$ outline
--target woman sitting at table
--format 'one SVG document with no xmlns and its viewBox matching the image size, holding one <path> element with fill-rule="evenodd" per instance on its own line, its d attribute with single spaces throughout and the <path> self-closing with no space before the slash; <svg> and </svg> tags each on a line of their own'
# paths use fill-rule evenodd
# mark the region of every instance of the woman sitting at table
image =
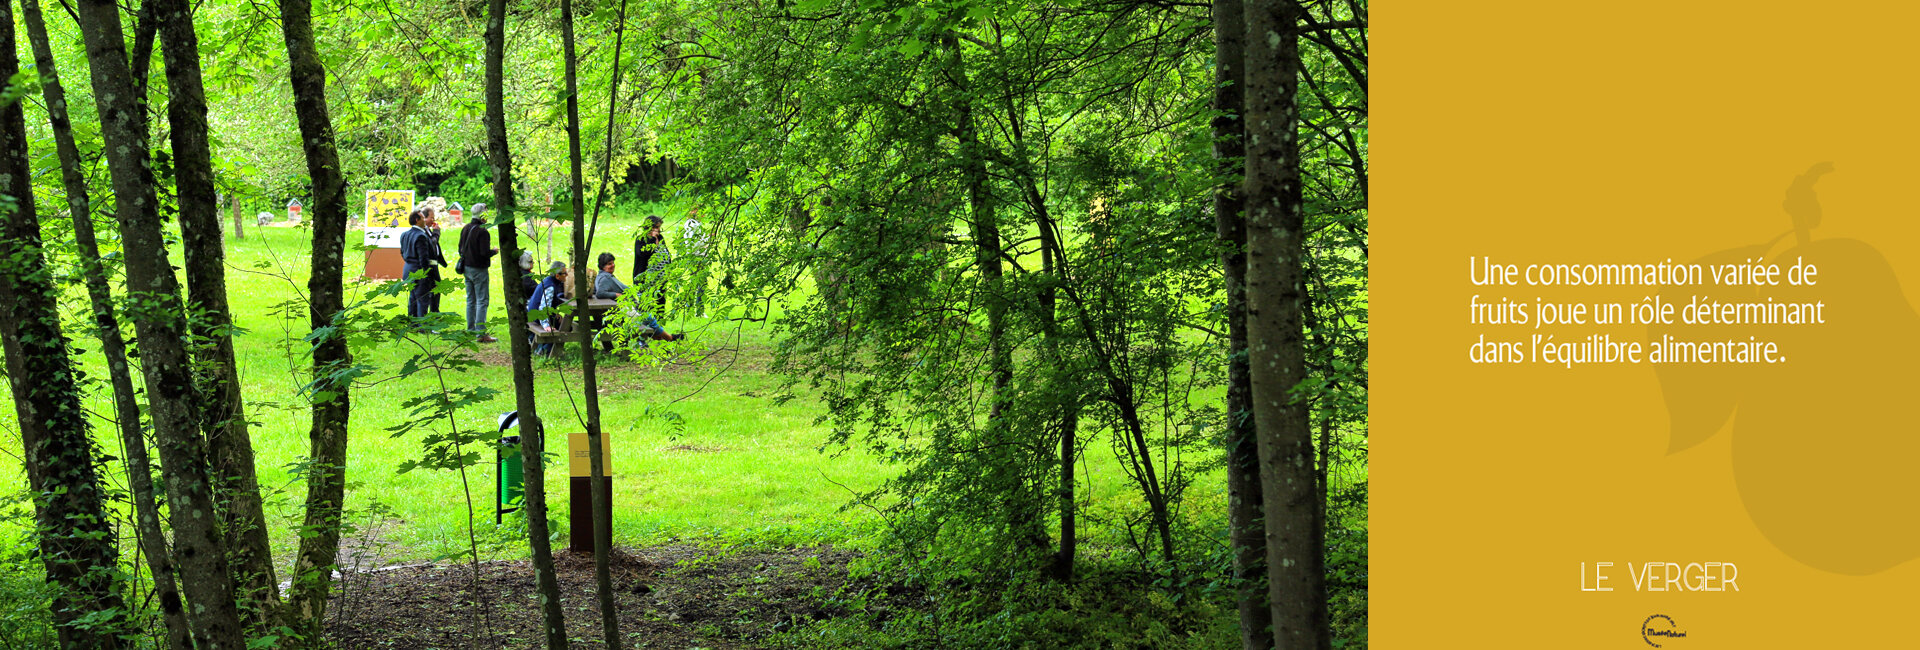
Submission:
<svg viewBox="0 0 1920 650">
<path fill-rule="evenodd" d="M 616 300 L 630 287 L 618 280 L 614 273 L 616 257 L 609 253 L 602 252 L 597 259 L 600 269 L 594 284 L 594 298 Z M 684 335 L 667 334 L 662 327 L 652 315 L 641 316 L 635 311 L 629 311 L 629 319 L 639 323 L 642 335 L 637 347 L 646 348 L 646 339 L 651 339 L 672 341 L 682 339 Z"/>
<path fill-rule="evenodd" d="M 614 274 L 615 262 L 616 258 L 610 253 L 603 252 L 598 257 L 597 261 L 600 271 L 595 280 L 593 290 L 593 298 L 616 300 L 629 288 L 626 284 L 620 282 Z"/>
</svg>

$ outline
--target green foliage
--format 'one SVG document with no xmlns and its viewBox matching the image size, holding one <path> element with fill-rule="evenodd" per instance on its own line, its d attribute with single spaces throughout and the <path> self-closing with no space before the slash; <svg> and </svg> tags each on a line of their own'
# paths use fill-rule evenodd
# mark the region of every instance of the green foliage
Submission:
<svg viewBox="0 0 1920 650">
<path fill-rule="evenodd" d="M 1367 523 L 1368 491 L 1366 482 L 1358 482 L 1334 489 L 1328 499 L 1328 517 L 1325 537 L 1326 543 L 1325 566 L 1330 620 L 1335 648 L 1366 648 L 1368 643 L 1369 564 L 1368 560 L 1369 532 Z"/>
<path fill-rule="evenodd" d="M 613 193 L 595 247 L 624 257 L 639 215 L 700 210 L 712 248 L 696 260 L 668 227 L 677 258 L 660 281 L 677 308 L 706 287 L 713 320 L 656 312 L 671 329 L 766 323 L 769 331 L 652 348 L 640 363 L 609 370 L 627 384 L 608 397 L 608 430 L 647 455 L 631 503 L 620 498 L 623 541 L 699 533 L 736 541 L 836 536 L 864 540 L 879 562 L 912 567 L 902 581 L 947 603 L 927 615 L 890 613 L 807 629 L 822 643 L 1011 644 L 1208 645 L 1229 610 L 1205 583 L 1223 574 L 1224 500 L 1217 440 L 1228 417 L 1220 403 L 1225 325 L 1211 206 L 1212 34 L 1203 5 L 811 0 L 736 7 L 652 0 L 630 11 L 629 47 L 613 62 L 611 3 L 592 6 L 581 46 L 586 158 L 597 163 L 610 128 Z M 450 471 L 390 475 L 389 468 L 458 470 L 485 463 L 491 431 L 475 425 L 508 406 L 500 367 L 477 365 L 452 312 L 421 323 L 395 315 L 405 284 L 356 285 L 349 308 L 309 335 L 303 293 L 305 260 L 283 244 L 307 233 L 253 228 L 235 243 L 234 262 L 259 273 L 236 277 L 236 330 L 248 379 L 266 467 L 302 454 L 304 410 L 354 385 L 356 432 L 385 430 L 397 437 L 356 437 L 351 471 L 374 493 L 391 495 L 422 554 L 446 556 L 463 545 L 459 514 L 422 506 L 456 490 Z M 1310 77 L 1300 99 L 1308 210 L 1310 376 L 1295 389 L 1325 440 L 1330 478 L 1329 582 L 1341 638 L 1364 644 L 1367 333 L 1366 91 L 1362 35 L 1336 29 L 1303 46 Z M 419 187 L 468 205 L 490 200 L 480 124 L 480 14 L 471 4 L 346 2 L 316 17 L 350 197 L 365 187 Z M 206 3 L 199 12 L 221 186 L 246 198 L 249 214 L 307 193 L 277 26 L 246 3 Z M 509 25 L 508 124 L 527 215 L 537 214 L 565 177 L 557 28 L 538 11 Z M 1040 577 L 1060 540 L 1060 488 L 1073 487 L 1083 581 L 1060 585 Z M 308 346 L 343 336 L 357 359 L 317 383 L 304 372 Z M 79 314 L 64 219 L 43 219 L 54 276 Z M 82 156 L 94 161 L 102 145 L 84 84 L 68 83 Z M 773 354 L 703 379 L 683 369 L 743 348 Z M 547 414 L 563 422 L 573 388 L 546 374 L 539 389 Z M 69 80 L 86 67 L 70 24 L 53 24 Z M 742 490 L 666 478 L 691 470 L 769 484 Z M 1365 4 L 1312 3 L 1315 21 L 1364 20 Z M 1073 421 L 1074 479 L 1061 485 L 1061 440 Z M 37 175 L 44 206 L 61 206 L 57 174 Z M 615 67 L 627 71 L 613 116 L 602 114 Z M 990 349 L 1006 350 L 1012 380 L 996 387 Z M 988 256 L 1004 275 L 988 278 L 980 255 L 986 230 L 998 231 Z M 46 150 L 45 124 L 29 101 L 33 146 Z M 110 267 L 119 254 L 110 224 L 101 230 Z M 817 452 L 834 456 L 835 474 L 822 484 Z M 645 314 L 652 304 L 635 290 L 624 305 Z M 845 495 L 853 501 L 836 516 L 824 505 Z M 146 300 L 132 295 L 124 307 L 137 319 Z M 668 196 L 674 205 L 639 205 L 641 196 Z M 100 172 L 95 207 L 110 205 Z M 743 523 L 724 509 L 765 513 Z M 458 277 L 438 288 L 461 298 Z"/>
<path fill-rule="evenodd" d="M 30 529 L 13 531 L 0 529 L 0 648 L 49 648 L 57 645 L 50 605 L 54 597 L 54 587 L 47 583 Z M 0 496 L 0 520 L 30 521 L 33 516 L 29 499 L 24 492 L 10 492 Z"/>
<path fill-rule="evenodd" d="M 1163 594 L 1227 561 L 1205 551 L 1220 540 L 1223 500 L 1200 499 L 1219 478 L 1218 438 L 1228 414 L 1211 405 L 1222 389 L 1224 303 L 1211 209 L 1212 169 L 1210 23 L 1204 10 L 1062 3 L 932 5 L 819 0 L 721 12 L 680 5 L 657 28 L 663 40 L 684 43 L 658 60 L 667 81 L 654 119 L 683 127 L 660 140 L 668 153 L 696 170 L 713 190 L 700 205 L 721 244 L 716 270 L 736 291 L 735 313 L 771 319 L 781 331 L 775 369 L 791 377 L 790 394 L 821 398 L 834 447 L 869 452 L 899 465 L 901 474 L 853 503 L 888 518 L 890 562 L 950 562 L 934 574 L 962 579 L 993 569 L 1032 579 L 1059 545 L 1060 490 L 1073 487 L 1085 550 L 1162 577 Z M 1341 32 L 1307 47 L 1311 80 L 1302 102 L 1309 209 L 1309 378 L 1293 391 L 1313 409 L 1330 488 L 1364 485 L 1366 455 L 1366 90 L 1351 53 L 1365 44 Z M 1133 497 L 1107 490 L 1095 499 L 1085 477 L 1061 483 L 1062 433 L 1072 430 L 1075 455 L 1111 455 Z M 1318 4 L 1314 18 L 1328 22 L 1364 18 L 1364 5 Z M 1364 551 L 1342 556 L 1343 570 L 1364 572 Z M 996 350 L 1005 352 L 1011 381 L 996 382 Z"/>
<path fill-rule="evenodd" d="M 1096 560 L 1088 563 L 1082 579 L 1068 585 L 1031 576 L 988 576 L 951 579 L 932 584 L 894 582 L 898 575 L 873 576 L 824 598 L 823 606 L 847 608 L 851 614 L 817 622 L 775 637 L 775 647 L 878 648 L 1216 648 L 1234 641 L 1232 628 L 1219 628 L 1214 621 L 1233 614 L 1217 600 L 1199 598 L 1195 589 L 1171 590 L 1153 584 L 1155 576 Z"/>
</svg>

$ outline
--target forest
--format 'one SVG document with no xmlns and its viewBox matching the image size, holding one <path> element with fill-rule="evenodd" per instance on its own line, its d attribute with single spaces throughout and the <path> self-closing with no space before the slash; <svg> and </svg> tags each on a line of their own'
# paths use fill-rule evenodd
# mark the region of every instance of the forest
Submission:
<svg viewBox="0 0 1920 650">
<path fill-rule="evenodd" d="M 0 334 L 13 409 L 0 411 L 0 649 L 921 647 L 1365 648 L 1368 636 L 1368 12 L 1364 0 L 415 0 L 0 1 Z M 442 265 L 412 257 L 429 229 L 382 223 L 395 196 L 404 215 L 437 214 Z"/>
</svg>

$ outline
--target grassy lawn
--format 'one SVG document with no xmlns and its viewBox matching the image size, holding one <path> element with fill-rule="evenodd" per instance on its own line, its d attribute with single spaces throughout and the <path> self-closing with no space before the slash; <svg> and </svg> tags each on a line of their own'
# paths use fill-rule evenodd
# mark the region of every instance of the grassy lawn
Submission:
<svg viewBox="0 0 1920 650">
<path fill-rule="evenodd" d="M 686 343 L 655 343 L 678 351 L 665 362 L 602 359 L 599 375 L 602 421 L 613 447 L 615 538 L 621 544 L 642 544 L 670 537 L 748 537 L 796 544 L 811 540 L 854 542 L 877 528 L 870 510 L 841 510 L 853 494 L 875 488 L 896 471 L 863 452 L 821 448 L 828 432 L 813 422 L 825 409 L 808 395 L 777 405 L 780 381 L 766 370 L 771 357 L 770 333 L 763 325 L 710 321 L 681 312 L 666 326 L 693 335 Z M 396 438 L 387 430 L 410 416 L 402 402 L 438 388 L 433 372 L 393 378 L 422 345 L 447 347 L 434 336 L 355 348 L 356 359 L 377 368 L 353 398 L 348 470 L 351 521 L 370 532 L 371 561 L 387 563 L 460 553 L 467 544 L 467 490 L 480 537 L 494 541 L 489 556 L 524 556 L 517 527 L 493 525 L 494 473 L 491 449 L 476 449 L 485 459 L 466 474 L 435 470 L 396 471 L 402 462 L 423 457 L 420 429 Z M 306 380 L 304 305 L 290 313 L 282 306 L 305 290 L 309 230 L 248 226 L 245 240 L 228 239 L 229 293 L 239 333 L 236 346 L 275 547 L 283 566 L 292 551 L 305 483 L 290 470 L 308 454 Z M 1123 546 L 1121 521 L 1141 507 L 1138 492 L 1104 438 L 1091 441 L 1082 458 L 1083 533 L 1098 545 Z M 549 452 L 564 452 L 565 432 L 584 430 L 579 363 L 575 352 L 557 361 L 536 360 L 538 405 L 549 427 Z M 515 408 L 505 340 L 480 346 L 481 366 L 446 375 L 449 386 L 488 386 L 500 392 L 492 400 L 457 414 L 462 428 L 493 430 L 500 415 Z M 66 327 L 86 353 L 81 360 L 89 376 L 99 379 L 86 405 L 96 414 L 112 414 L 103 361 L 90 334 L 79 329 L 88 307 L 78 286 L 69 291 Z M 1177 514 L 1210 529 L 1225 516 L 1225 478 L 1216 470 L 1199 477 Z M 645 211 L 602 219 L 595 248 L 618 255 L 623 274 Z M 23 487 L 13 409 L 0 409 L 0 480 Z M 565 463 L 549 464 L 548 487 L 554 533 L 565 545 L 568 483 Z M 360 282 L 359 252 L 349 252 L 349 305 L 378 288 L 378 283 Z M 493 333 L 505 337 L 503 282 L 496 276 L 491 284 Z M 94 431 L 105 452 L 118 457 L 121 448 L 111 422 L 101 419 Z M 0 539 L 24 536 L 27 521 L 0 521 Z M 465 307 L 463 290 L 443 296 L 443 311 L 458 313 Z M 570 233 L 555 228 L 553 251 L 564 255 Z M 388 297 L 376 309 L 403 314 L 400 299 Z M 118 462 L 105 464 L 115 486 L 124 486 Z M 1191 398 L 1217 402 L 1221 391 L 1208 389 Z M 680 211 L 655 206 L 676 227 Z M 349 246 L 359 243 L 360 232 L 350 231 Z M 1205 462 L 1176 456 L 1164 462 Z M 542 243 L 537 269 L 547 263 Z"/>
<path fill-rule="evenodd" d="M 615 539 L 634 544 L 664 535 L 694 535 L 723 531 L 783 529 L 830 534 L 861 522 L 863 514 L 838 512 L 850 493 L 879 485 L 890 471 L 858 451 L 834 456 L 819 449 L 825 434 L 812 424 L 821 409 L 810 399 L 774 405 L 779 380 L 764 371 L 769 357 L 766 331 L 691 317 L 669 323 L 670 329 L 692 331 L 688 359 L 662 364 L 603 359 L 600 374 L 602 423 L 614 450 Z M 279 306 L 306 289 L 308 229 L 249 226 L 244 240 L 228 240 L 229 288 L 235 323 L 244 330 L 236 345 L 262 488 L 268 492 L 277 555 L 291 552 L 304 483 L 289 470 L 308 453 L 305 344 L 298 340 L 307 330 L 304 307 L 291 314 Z M 467 543 L 463 479 L 455 472 L 420 469 L 397 474 L 400 462 L 422 457 L 420 429 L 396 438 L 386 430 L 408 416 L 404 400 L 438 388 L 433 372 L 391 379 L 417 348 L 402 341 L 355 349 L 356 359 L 378 368 L 353 398 L 348 470 L 350 507 L 358 524 L 377 523 L 391 559 L 415 559 L 457 551 Z M 461 426 L 493 430 L 500 414 L 514 409 L 512 374 L 507 355 L 503 284 L 495 274 L 490 312 L 502 341 L 481 346 L 482 366 L 446 375 L 449 385 L 486 385 L 500 391 L 492 400 L 458 414 Z M 558 361 L 536 360 L 538 403 L 551 433 L 585 430 L 577 351 Z M 76 286 L 64 322 L 86 355 L 81 359 L 88 376 L 99 380 L 85 405 L 95 414 L 112 414 L 103 361 L 81 316 L 90 310 Z M 493 526 L 494 477 L 491 450 L 480 449 L 487 460 L 467 471 L 475 515 L 484 536 Z M 0 408 L 0 480 L 23 487 L 15 413 Z M 640 218 L 616 218 L 601 222 L 597 247 L 620 256 L 624 268 Z M 564 462 L 549 464 L 548 488 L 558 534 L 565 535 L 567 474 Z M 359 253 L 349 252 L 349 305 L 378 286 L 359 282 Z M 120 446 L 113 425 L 102 418 L 94 431 L 104 453 L 119 456 Z M 443 296 L 443 311 L 459 313 L 464 307 L 463 291 Z M 116 486 L 124 486 L 119 463 L 105 464 Z M 554 251 L 564 251 L 569 233 L 556 228 Z M 564 452 L 565 438 L 552 434 L 548 450 Z M 403 314 L 401 301 L 386 297 L 383 309 Z M 23 534 L 26 521 L 8 521 L 6 533 Z M 508 544 L 499 552 L 519 555 L 525 544 Z M 420 337 L 422 345 L 447 347 L 435 337 Z M 676 414 L 681 426 L 670 426 L 663 410 Z M 360 232 L 349 232 L 350 246 L 358 243 Z M 369 511 L 377 501 L 387 514 Z M 457 232 L 443 238 L 450 249 Z"/>
</svg>

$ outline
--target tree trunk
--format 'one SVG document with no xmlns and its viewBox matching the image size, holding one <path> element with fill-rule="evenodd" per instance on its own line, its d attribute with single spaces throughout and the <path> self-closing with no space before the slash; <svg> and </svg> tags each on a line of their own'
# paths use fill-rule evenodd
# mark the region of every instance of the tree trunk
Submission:
<svg viewBox="0 0 1920 650">
<path fill-rule="evenodd" d="M 999 219 L 988 184 L 986 164 L 987 151 L 980 139 L 973 110 L 971 85 L 958 35 L 950 32 L 941 39 L 949 55 L 949 79 L 954 88 L 958 118 L 955 133 L 959 141 L 959 156 L 968 191 L 970 236 L 973 241 L 980 302 L 985 306 L 987 319 L 988 374 L 993 387 L 985 430 L 987 453 L 999 456 L 990 460 L 993 475 L 986 479 L 1003 494 L 1007 531 L 1023 551 L 1038 552 L 1048 545 L 1041 512 L 1042 502 L 1028 494 L 1025 483 L 1022 454 L 1035 452 L 1035 447 L 1020 443 L 1008 424 L 1007 412 L 1011 403 L 1014 366 L 1012 349 L 1007 332 L 1008 301 L 1004 295 L 1004 272 Z"/>
<path fill-rule="evenodd" d="M 1075 471 L 1079 406 L 1077 402 L 1064 406 L 1059 428 L 1060 436 L 1058 501 L 1060 513 L 1060 547 L 1054 558 L 1053 576 L 1060 581 L 1068 582 L 1074 579 L 1077 548 Z"/>
<path fill-rule="evenodd" d="M 245 237 L 241 207 L 241 201 L 237 194 L 232 197 L 232 216 L 234 232 L 234 239 L 243 241 Z"/>
<path fill-rule="evenodd" d="M 232 322 L 225 284 L 225 254 L 208 139 L 207 109 L 191 8 L 186 0 L 151 0 L 147 2 L 165 38 L 160 39 L 169 93 L 168 114 L 189 299 L 194 311 L 205 315 L 191 324 L 197 338 L 203 339 L 193 348 L 196 365 L 205 375 L 200 425 L 207 438 L 215 495 L 222 500 L 223 528 L 230 542 L 231 563 L 249 625 L 257 629 L 266 625 L 279 599 L 231 333 Z"/>
<path fill-rule="evenodd" d="M 1062 282 L 1059 287 L 1074 306 L 1074 314 L 1089 347 L 1089 353 L 1107 388 L 1105 400 L 1114 405 L 1125 435 L 1123 441 L 1130 456 L 1125 461 L 1134 464 L 1133 476 L 1149 507 L 1151 523 L 1161 543 L 1162 556 L 1170 568 L 1176 565 L 1177 553 L 1171 529 L 1172 513 L 1153 460 L 1133 382 L 1114 363 L 1118 348 L 1125 340 L 1110 343 L 1102 340 L 1099 327 L 1092 319 L 1089 303 L 1073 282 Z M 1052 251 L 1052 261 L 1059 266 L 1061 278 L 1075 277 L 1063 246 L 1058 237 L 1042 238 L 1042 245 Z M 1021 181 L 1031 203 L 1039 204 L 1043 198 L 1034 179 L 1027 175 Z"/>
<path fill-rule="evenodd" d="M 0 340 L 22 439 L 36 514 L 39 554 L 55 593 L 51 609 L 60 644 L 67 648 L 122 648 L 121 635 L 135 633 L 126 615 L 119 583 L 114 573 L 118 555 L 99 477 L 94 470 L 94 453 L 76 375 L 60 325 L 58 297 L 41 249 L 40 229 L 34 201 L 22 103 L 15 101 L 0 107 L 0 195 L 13 202 L 0 223 L 0 301 L 6 317 L 0 319 Z M 11 77 L 19 71 L 11 2 L 0 2 L 0 76 Z M 105 620 L 85 622 L 89 616 L 103 616 Z"/>
<path fill-rule="evenodd" d="M 353 359 L 344 336 L 332 328 L 336 317 L 345 309 L 343 283 L 347 211 L 345 190 L 326 98 L 326 75 L 314 43 L 311 0 L 281 0 L 283 33 L 288 53 L 295 111 L 314 194 L 309 207 L 313 228 L 308 288 L 310 326 L 314 332 L 332 332 L 313 341 L 309 469 L 304 528 L 295 560 L 284 620 L 310 648 L 323 646 L 322 625 L 333 572 L 337 562 L 343 503 Z"/>
<path fill-rule="evenodd" d="M 590 472 L 590 498 L 596 585 L 605 645 L 614 650 L 624 647 L 619 632 L 617 612 L 610 575 L 610 522 L 604 514 L 609 512 L 608 496 L 601 491 L 607 480 L 601 438 L 596 368 L 596 345 L 586 306 L 592 294 L 588 273 L 598 271 L 589 267 L 586 230 L 577 76 L 572 0 L 561 0 L 561 22 L 567 92 L 567 126 L 570 160 L 570 186 L 575 292 L 575 326 L 582 354 L 582 367 Z"/>
<path fill-rule="evenodd" d="M 1238 188 L 1244 168 L 1244 107 L 1246 22 L 1242 0 L 1213 0 L 1216 55 L 1214 108 L 1221 113 L 1213 119 L 1214 155 L 1222 180 L 1215 190 L 1213 205 L 1225 280 L 1228 339 L 1225 447 L 1229 503 L 1229 537 L 1234 556 L 1235 585 L 1243 650 L 1262 650 L 1273 646 L 1272 615 L 1267 599 L 1265 547 L 1258 448 L 1250 401 L 1251 389 L 1247 359 L 1246 286 L 1246 224 Z"/>
<path fill-rule="evenodd" d="M 189 621 L 197 648 L 243 648 L 243 638 L 228 561 L 227 545 L 216 524 L 205 447 L 196 419 L 198 401 L 184 344 L 187 330 L 179 286 L 169 259 L 148 158 L 145 118 L 128 63 L 117 5 L 109 0 L 80 0 L 77 14 L 86 44 L 123 245 L 130 309 L 128 317 L 135 321 L 152 422 L 163 466 L 178 567 L 183 576 Z"/>
<path fill-rule="evenodd" d="M 983 146 L 979 139 L 971 109 L 966 71 L 957 38 L 948 36 L 948 47 L 952 54 L 953 75 L 962 98 L 958 130 L 962 150 L 960 154 L 968 186 L 971 236 L 975 245 L 975 260 L 987 313 L 987 341 L 990 375 L 993 386 L 988 427 L 1000 427 L 1009 399 L 1008 390 L 1013 374 L 1012 352 L 1006 341 L 1007 301 L 1000 295 L 1004 274 L 1001 256 L 999 224 L 989 189 Z"/>
<path fill-rule="evenodd" d="M 190 633 L 155 500 L 150 462 L 142 429 L 138 397 L 132 381 L 125 340 L 120 331 L 109 289 L 110 279 L 102 263 L 91 215 L 86 177 L 71 128 L 64 93 L 37 0 L 22 0 L 23 15 L 36 61 L 74 229 L 83 278 L 94 314 L 94 324 L 107 364 L 129 486 L 134 504 L 138 545 L 152 575 L 154 589 L 166 627 L 169 649 L 190 650 Z"/>
<path fill-rule="evenodd" d="M 1306 404 L 1289 396 L 1292 388 L 1305 378 L 1304 337 L 1303 210 L 1295 101 L 1301 62 L 1296 41 L 1301 8 L 1290 0 L 1246 0 L 1246 176 L 1243 186 L 1247 224 L 1247 319 L 1251 399 L 1257 432 L 1266 534 L 1270 605 L 1277 648 L 1329 648 L 1331 644 L 1323 572 L 1324 548 L 1312 439 Z"/>
<path fill-rule="evenodd" d="M 506 337 L 512 360 L 523 464 L 524 513 L 527 521 L 531 560 L 536 576 L 536 587 L 543 614 L 544 636 L 548 650 L 565 650 L 569 647 L 551 550 L 544 476 L 544 431 L 536 409 L 534 376 L 527 326 L 526 304 L 530 298 L 519 280 L 528 273 L 519 267 L 518 233 L 514 221 L 517 209 L 504 103 L 504 65 L 506 0 L 488 0 L 486 38 L 485 118 L 494 202 L 489 211 L 499 215 L 495 229 L 500 235 L 500 264 L 509 325 Z"/>
<path fill-rule="evenodd" d="M 1041 244 L 1042 270 L 1042 286 L 1037 297 L 1039 312 L 1036 316 L 1042 327 L 1044 355 L 1047 364 L 1053 368 L 1051 381 L 1056 401 L 1060 400 L 1058 420 L 1059 447 L 1058 460 L 1058 502 L 1060 522 L 1060 547 L 1054 558 L 1053 576 L 1060 581 L 1070 581 L 1074 578 L 1077 549 L 1075 469 L 1077 445 L 1077 428 L 1081 409 L 1079 379 L 1073 369 L 1068 342 L 1062 334 L 1058 321 L 1058 287 L 1066 279 L 1061 270 L 1066 261 L 1064 246 L 1059 240 L 1059 231 L 1044 198 L 1033 185 L 1028 184 L 1027 200 L 1034 214 Z M 1020 117 L 1009 100 L 1008 116 L 1016 144 L 1016 159 L 1023 164 L 1028 160 Z"/>
<path fill-rule="evenodd" d="M 1118 349 L 1103 342 L 1098 326 L 1091 319 L 1089 306 L 1072 281 L 1059 284 L 1075 307 L 1075 315 L 1088 344 L 1092 358 L 1107 386 L 1107 400 L 1116 407 L 1126 435 L 1124 440 L 1131 457 L 1126 460 L 1136 466 L 1132 473 L 1149 507 L 1151 522 L 1161 544 L 1162 556 L 1170 568 L 1174 566 L 1177 555 L 1171 527 L 1172 517 L 1167 497 L 1152 459 L 1152 451 L 1139 410 L 1139 402 L 1131 379 L 1123 375 L 1114 362 Z M 1063 243 L 1057 236 L 1049 234 L 1041 237 L 1042 249 L 1052 251 L 1046 261 L 1058 266 L 1061 279 L 1074 277 Z M 1045 209 L 1044 197 L 1034 177 L 1021 173 L 1018 179 L 1030 205 L 1034 206 L 1043 228 L 1052 222 Z M 1125 345 L 1123 340 L 1112 345 Z"/>
</svg>

